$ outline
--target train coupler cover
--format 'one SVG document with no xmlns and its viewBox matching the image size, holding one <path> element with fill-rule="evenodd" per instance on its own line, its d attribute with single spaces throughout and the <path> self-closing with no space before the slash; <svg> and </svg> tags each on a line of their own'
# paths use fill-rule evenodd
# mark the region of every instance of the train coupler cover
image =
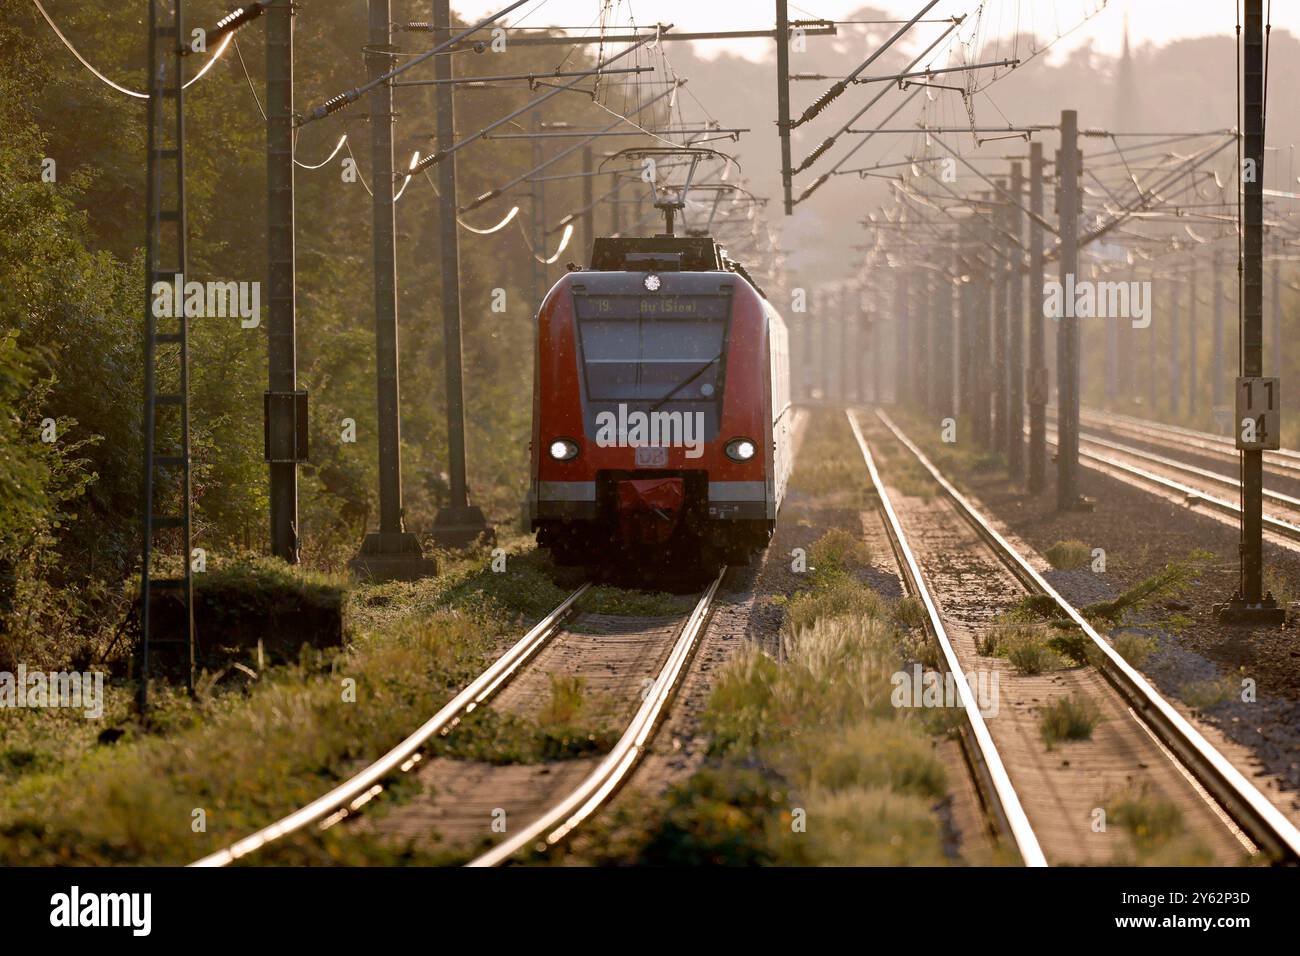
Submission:
<svg viewBox="0 0 1300 956">
<path fill-rule="evenodd" d="M 679 477 L 621 480 L 617 486 L 617 499 L 620 531 L 625 541 L 643 544 L 661 544 L 669 540 L 675 530 L 685 502 L 685 481 Z"/>
</svg>

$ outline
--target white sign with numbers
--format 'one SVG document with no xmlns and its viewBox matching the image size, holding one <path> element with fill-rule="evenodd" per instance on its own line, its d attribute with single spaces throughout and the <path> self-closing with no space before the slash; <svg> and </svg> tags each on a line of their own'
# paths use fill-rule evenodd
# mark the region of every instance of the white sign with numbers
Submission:
<svg viewBox="0 0 1300 956">
<path fill-rule="evenodd" d="M 1236 398 L 1236 448 L 1243 450 L 1276 450 L 1280 448 L 1280 383 L 1277 377 L 1241 377 L 1237 379 Z"/>
</svg>

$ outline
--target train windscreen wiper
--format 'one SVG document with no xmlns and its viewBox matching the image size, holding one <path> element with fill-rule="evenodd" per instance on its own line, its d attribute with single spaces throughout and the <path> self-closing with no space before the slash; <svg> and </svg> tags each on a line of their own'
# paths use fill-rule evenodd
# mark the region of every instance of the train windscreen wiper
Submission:
<svg viewBox="0 0 1300 956">
<path fill-rule="evenodd" d="M 721 353 L 704 364 L 687 378 L 678 384 L 651 407 L 649 411 L 656 411 L 671 399 L 679 392 L 693 382 L 708 369 L 720 361 L 726 353 Z"/>
</svg>

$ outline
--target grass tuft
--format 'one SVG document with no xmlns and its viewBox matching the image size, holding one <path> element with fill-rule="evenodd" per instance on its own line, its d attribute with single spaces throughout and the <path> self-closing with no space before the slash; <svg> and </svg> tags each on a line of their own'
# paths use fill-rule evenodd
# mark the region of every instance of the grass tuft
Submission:
<svg viewBox="0 0 1300 956">
<path fill-rule="evenodd" d="M 1239 684 L 1229 676 L 1190 682 L 1180 689 L 1179 696 L 1187 705 L 1197 710 L 1208 710 L 1233 698 L 1240 690 Z"/>
<path fill-rule="evenodd" d="M 892 611 L 892 619 L 902 627 L 911 628 L 922 628 L 927 624 L 929 619 L 925 604 L 918 598 L 910 595 L 902 598 L 894 603 Z"/>
<path fill-rule="evenodd" d="M 1005 657 L 1021 674 L 1032 675 L 1058 669 L 1065 663 L 1051 644 L 1054 639 L 1043 625 L 1018 622 L 1013 620 L 996 626 L 981 634 L 977 640 L 977 650 L 981 655 Z"/>
<path fill-rule="evenodd" d="M 585 690 L 586 686 L 585 678 L 580 675 L 549 674 L 551 696 L 537 718 L 542 725 L 558 725 L 569 724 L 575 721 L 583 714 L 586 704 Z"/>
<path fill-rule="evenodd" d="M 1114 862 L 1120 865 L 1171 866 L 1198 866 L 1213 865 L 1212 853 L 1193 835 L 1188 833 L 1182 812 L 1171 802 L 1142 788 L 1128 790 L 1106 801 L 1107 823 L 1122 827 L 1128 834 L 1132 848 L 1132 856 L 1122 854 Z"/>
<path fill-rule="evenodd" d="M 579 601 L 580 609 L 587 613 L 618 616 L 641 617 L 664 617 L 674 615 L 693 606 L 697 597 L 677 595 L 665 592 L 656 592 L 622 588 L 608 585 L 599 585 L 591 588 Z"/>
<path fill-rule="evenodd" d="M 1086 696 L 1077 694 L 1058 699 L 1040 709 L 1040 734 L 1049 751 L 1060 741 L 1089 739 L 1101 716 L 1096 704 Z"/>
<path fill-rule="evenodd" d="M 796 634 L 820 618 L 851 617 L 866 619 L 877 619 L 885 616 L 885 603 L 877 593 L 844 575 L 833 575 L 819 582 L 812 589 L 798 593 L 789 602 L 786 608 L 786 630 L 788 634 Z"/>
<path fill-rule="evenodd" d="M 1116 652 L 1129 664 L 1135 668 L 1141 668 L 1148 658 L 1157 648 L 1158 644 L 1155 638 L 1133 630 L 1123 630 L 1114 635 L 1112 639 L 1112 645 Z"/>
<path fill-rule="evenodd" d="M 1186 560 L 1169 563 L 1166 567 L 1130 588 L 1113 600 L 1092 604 L 1082 609 L 1083 615 L 1091 621 L 1116 626 L 1121 625 L 1129 613 L 1147 608 L 1156 602 L 1174 597 L 1184 592 L 1211 556 L 1205 552 L 1193 552 Z"/>
<path fill-rule="evenodd" d="M 809 555 L 814 569 L 820 571 L 849 573 L 871 566 L 871 549 L 862 538 L 838 527 L 827 532 L 811 546 Z"/>
<path fill-rule="evenodd" d="M 1076 539 L 1058 541 L 1046 550 L 1044 555 L 1053 568 L 1060 570 L 1073 570 L 1088 567 L 1091 561 L 1091 549 L 1083 542 Z"/>
</svg>

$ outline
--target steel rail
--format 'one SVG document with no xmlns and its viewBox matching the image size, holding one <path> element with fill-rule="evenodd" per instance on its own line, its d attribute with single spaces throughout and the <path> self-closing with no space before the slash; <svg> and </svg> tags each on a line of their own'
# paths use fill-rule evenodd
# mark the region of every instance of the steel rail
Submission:
<svg viewBox="0 0 1300 956">
<path fill-rule="evenodd" d="M 1115 469 L 1143 481 L 1180 494 L 1199 503 L 1204 503 L 1216 510 L 1239 517 L 1242 510 L 1239 504 L 1216 496 L 1205 490 L 1147 470 L 1109 456 L 1080 447 L 1080 458 L 1092 461 L 1099 465 Z M 1285 538 L 1300 541 L 1300 526 L 1265 514 L 1262 520 L 1266 528 Z M 1054 435 L 1048 439 L 1051 444 L 1056 444 Z M 1091 441 L 1081 435 L 1081 442 Z M 1229 483 L 1236 484 L 1235 480 L 1228 478 Z"/>
<path fill-rule="evenodd" d="M 1001 832 L 1010 836 L 1027 866 L 1044 867 L 1048 865 L 1043 851 L 972 693 L 964 671 L 948 636 L 935 602 L 928 588 L 876 466 L 868 444 L 853 413 L 846 410 L 846 415 L 863 457 L 886 520 L 886 529 L 910 592 L 924 604 L 932 633 L 940 647 L 947 670 L 956 685 L 967 721 L 967 732 L 962 737 L 967 758 L 979 783 L 983 799 L 994 817 Z"/>
<path fill-rule="evenodd" d="M 1112 427 L 1123 428 L 1140 433 L 1162 433 L 1167 436 L 1177 437 L 1193 447 L 1221 454 L 1228 454 L 1235 458 L 1237 450 L 1232 439 L 1211 433 L 1115 413 L 1084 409 L 1082 417 Z M 1280 469 L 1300 471 L 1300 452 L 1289 449 L 1265 450 L 1266 464 Z"/>
<path fill-rule="evenodd" d="M 300 809 L 225 848 L 190 864 L 195 867 L 219 867 L 228 865 L 272 842 L 339 811 L 354 810 L 369 799 L 375 786 L 395 770 L 406 766 L 428 740 L 483 704 L 514 676 L 531 657 L 554 636 L 577 602 L 591 585 L 585 582 L 418 729 L 373 763 L 346 781 Z"/>
<path fill-rule="evenodd" d="M 525 848 L 536 843 L 539 849 L 554 846 L 591 815 L 613 794 L 640 760 L 702 634 L 712 608 L 713 601 L 727 568 L 723 566 L 714 580 L 704 592 L 686 621 L 658 676 L 620 739 L 592 772 L 570 794 L 544 814 L 519 832 L 468 863 L 469 867 L 487 867 L 500 865 Z"/>
<path fill-rule="evenodd" d="M 1224 484 L 1237 489 L 1242 486 L 1239 479 L 1175 459 L 1093 435 L 1083 434 L 1079 440 L 1115 451 L 1194 476 Z M 1300 510 L 1300 498 L 1264 488 L 1261 493 L 1267 499 L 1293 509 Z"/>
<path fill-rule="evenodd" d="M 876 415 L 921 463 L 982 537 L 994 545 L 1004 561 L 1017 566 L 1025 577 L 1033 581 L 1036 589 L 1050 597 L 1067 617 L 1084 632 L 1103 655 L 1099 670 L 1145 723 L 1254 842 L 1277 861 L 1292 864 L 1300 863 L 1300 830 L 1158 692 L 1093 627 L 1073 605 L 1060 595 L 1043 577 L 938 470 L 923 453 L 891 420 L 882 409 Z"/>
</svg>

